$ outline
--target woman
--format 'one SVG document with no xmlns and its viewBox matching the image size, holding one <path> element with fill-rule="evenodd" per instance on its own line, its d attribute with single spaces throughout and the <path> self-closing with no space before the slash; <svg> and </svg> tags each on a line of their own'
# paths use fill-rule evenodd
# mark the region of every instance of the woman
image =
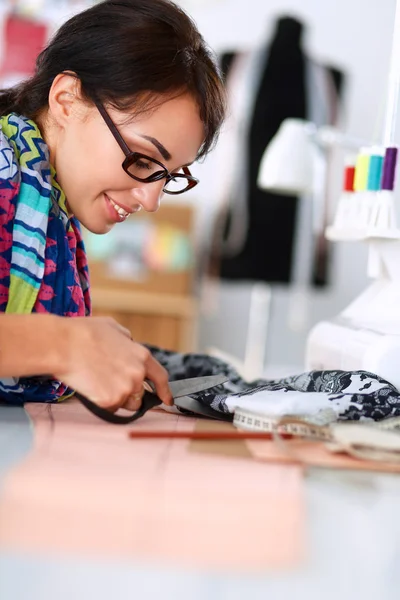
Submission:
<svg viewBox="0 0 400 600">
<path fill-rule="evenodd" d="M 17 87 L 0 91 L 0 309 L 4 314 L 0 316 L 0 397 L 10 402 L 60 400 L 76 389 L 104 408 L 115 410 L 120 407 L 136 409 L 140 404 L 144 378 L 152 380 L 162 401 L 172 404 L 166 372 L 145 347 L 131 341 L 129 333 L 112 320 L 91 317 L 87 265 L 79 224 L 101 235 L 139 210 L 156 211 L 163 193 L 181 193 L 197 184 L 190 172 L 190 165 L 210 150 L 223 120 L 225 104 L 223 87 L 215 64 L 196 27 L 184 12 L 167 0 L 104 1 L 66 22 L 38 58 L 35 76 Z"/>
</svg>

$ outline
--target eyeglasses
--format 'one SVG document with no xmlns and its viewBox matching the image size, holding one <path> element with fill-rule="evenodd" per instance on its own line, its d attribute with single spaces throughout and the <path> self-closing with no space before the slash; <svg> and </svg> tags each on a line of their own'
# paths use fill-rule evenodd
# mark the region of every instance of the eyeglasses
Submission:
<svg viewBox="0 0 400 600">
<path fill-rule="evenodd" d="M 121 166 L 127 174 L 138 182 L 149 183 L 166 179 L 166 184 L 164 185 L 163 192 L 174 195 L 183 193 L 195 187 L 200 181 L 191 175 L 188 167 L 182 167 L 182 172 L 169 172 L 167 168 L 160 162 L 144 154 L 136 152 L 132 152 L 118 130 L 107 111 L 101 103 L 95 103 L 101 115 L 126 157 Z"/>
</svg>

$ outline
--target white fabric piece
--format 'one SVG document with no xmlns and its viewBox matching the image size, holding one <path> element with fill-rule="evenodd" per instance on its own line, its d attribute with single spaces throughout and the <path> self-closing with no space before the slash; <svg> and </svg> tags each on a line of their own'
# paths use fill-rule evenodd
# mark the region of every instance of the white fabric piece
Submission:
<svg viewBox="0 0 400 600">
<path fill-rule="evenodd" d="M 350 405 L 354 406 L 354 397 L 350 394 L 340 396 L 326 393 L 286 391 L 276 391 L 262 390 L 250 395 L 231 395 L 226 398 L 226 405 L 232 413 L 239 408 L 262 415 L 269 416 L 302 415 L 312 415 L 326 409 L 331 409 L 339 416 L 349 409 Z M 359 407 L 361 410 L 362 406 L 360 403 Z"/>
</svg>

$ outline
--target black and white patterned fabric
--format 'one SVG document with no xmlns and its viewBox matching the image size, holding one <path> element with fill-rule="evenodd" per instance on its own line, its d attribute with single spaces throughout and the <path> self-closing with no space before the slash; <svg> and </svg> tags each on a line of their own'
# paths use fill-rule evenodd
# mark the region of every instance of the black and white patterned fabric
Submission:
<svg viewBox="0 0 400 600">
<path fill-rule="evenodd" d="M 332 407 L 340 420 L 372 420 L 377 421 L 390 417 L 400 416 L 400 394 L 393 385 L 372 373 L 361 371 L 346 372 L 342 371 L 313 371 L 278 380 L 257 380 L 250 383 L 243 380 L 233 367 L 217 358 L 200 354 L 182 354 L 159 349 L 148 345 L 154 357 L 168 370 L 170 381 L 174 380 L 220 374 L 224 374 L 229 381 L 222 385 L 207 391 L 195 394 L 191 396 L 201 403 L 225 415 L 231 411 L 226 402 L 233 396 L 248 397 L 263 391 L 288 391 L 325 393 L 327 401 L 326 407 Z M 277 393 L 277 401 L 281 395 Z"/>
</svg>

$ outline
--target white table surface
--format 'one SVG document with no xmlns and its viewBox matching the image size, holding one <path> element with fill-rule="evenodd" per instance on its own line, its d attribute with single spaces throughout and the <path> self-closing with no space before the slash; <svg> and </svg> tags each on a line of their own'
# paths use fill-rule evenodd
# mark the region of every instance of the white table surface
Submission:
<svg viewBox="0 0 400 600">
<path fill-rule="evenodd" d="M 182 572 L 178 565 L 173 569 L 167 569 L 159 564 L 148 565 L 92 562 L 64 557 L 38 556 L 24 556 L 0 552 L 0 600 L 101 600 L 105 599 L 172 600 L 287 600 L 400 600 L 400 476 L 382 474 L 311 469 L 306 478 L 306 491 L 308 542 L 308 557 L 305 563 L 294 570 L 251 577 L 233 573 Z M 32 427 L 23 409 L 0 406 L 0 494 L 2 476 L 14 464 L 25 456 L 32 442 Z"/>
</svg>

